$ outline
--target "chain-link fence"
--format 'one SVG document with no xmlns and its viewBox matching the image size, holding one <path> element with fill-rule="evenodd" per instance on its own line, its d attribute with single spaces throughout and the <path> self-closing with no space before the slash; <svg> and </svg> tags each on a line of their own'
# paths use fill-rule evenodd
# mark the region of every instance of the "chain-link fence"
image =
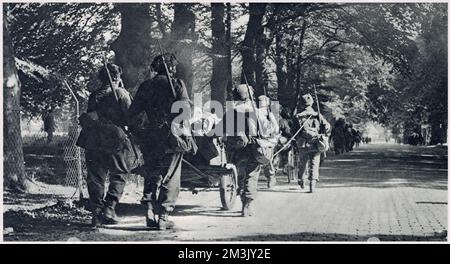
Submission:
<svg viewBox="0 0 450 264">
<path fill-rule="evenodd" d="M 87 170 L 84 149 L 77 147 L 76 142 L 81 129 L 78 123 L 78 116 L 85 111 L 72 92 L 72 100 L 66 104 L 60 109 L 54 111 L 54 130 L 49 130 L 45 128 L 46 116 L 29 118 L 30 119 L 22 118 L 22 123 L 21 132 L 23 143 L 23 153 L 27 175 L 32 182 L 36 182 L 42 187 L 47 189 L 46 192 L 58 196 L 69 198 L 77 199 L 81 197 L 88 197 L 86 185 Z M 138 193 L 142 190 L 143 178 L 139 175 L 132 174 L 127 178 L 128 188 L 132 188 L 134 192 Z"/>
<path fill-rule="evenodd" d="M 81 190 L 85 189 L 85 180 L 87 172 L 83 149 L 76 146 L 76 142 L 79 133 L 78 118 L 77 111 L 72 111 L 77 108 L 77 102 L 70 102 L 65 108 L 55 111 L 52 117 L 37 117 L 27 119 L 22 119 L 22 129 L 21 133 L 23 141 L 23 149 L 26 172 L 28 177 L 34 182 L 38 182 L 48 188 L 54 189 L 56 194 L 68 197 L 77 197 Z M 54 126 L 51 130 L 45 127 L 45 122 L 53 122 Z M 44 120 L 48 118 L 52 118 L 53 120 Z"/>
</svg>

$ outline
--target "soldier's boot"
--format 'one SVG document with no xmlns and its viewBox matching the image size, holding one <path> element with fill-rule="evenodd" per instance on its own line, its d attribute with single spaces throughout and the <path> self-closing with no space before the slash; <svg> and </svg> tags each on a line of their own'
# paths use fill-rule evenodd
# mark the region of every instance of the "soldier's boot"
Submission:
<svg viewBox="0 0 450 264">
<path fill-rule="evenodd" d="M 103 209 L 103 223 L 107 225 L 111 225 L 118 224 L 119 222 L 115 210 L 116 204 L 117 206 L 117 201 L 113 198 L 106 197 L 105 205 Z"/>
<path fill-rule="evenodd" d="M 309 184 L 310 190 L 309 192 L 312 193 L 316 191 L 316 186 L 317 180 L 311 180 Z"/>
<path fill-rule="evenodd" d="M 165 213 L 161 213 L 159 216 L 158 223 L 158 229 L 162 231 L 175 228 L 174 227 L 174 222 L 170 220 L 169 219 L 169 215 L 166 211 Z"/>
<path fill-rule="evenodd" d="M 95 228 L 101 226 L 102 224 L 102 209 L 100 208 L 94 208 L 92 211 L 92 215 L 91 226 Z"/>
<path fill-rule="evenodd" d="M 152 228 L 157 228 L 158 226 L 158 224 L 155 217 L 153 204 L 151 202 L 147 202 L 143 204 L 146 208 L 146 216 L 145 214 L 146 220 L 146 226 Z"/>
<path fill-rule="evenodd" d="M 242 206 L 242 210 L 241 215 L 244 217 L 249 217 L 253 215 L 252 207 L 251 205 L 252 201 L 250 200 L 243 200 Z"/>
<path fill-rule="evenodd" d="M 303 188 L 304 190 L 304 181 L 301 179 L 298 180 L 298 184 L 302 190 Z"/>
</svg>

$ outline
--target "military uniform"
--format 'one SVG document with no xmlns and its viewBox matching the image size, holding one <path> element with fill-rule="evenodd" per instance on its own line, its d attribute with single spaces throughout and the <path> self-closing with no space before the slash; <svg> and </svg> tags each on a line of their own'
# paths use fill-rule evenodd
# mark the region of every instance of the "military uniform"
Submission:
<svg viewBox="0 0 450 264">
<path fill-rule="evenodd" d="M 274 115 L 269 108 L 270 102 L 270 98 L 263 95 L 258 97 L 259 104 L 259 108 L 257 111 L 258 118 L 261 125 L 260 130 L 260 137 L 266 142 L 265 146 L 266 155 L 268 159 L 272 160 L 275 148 L 278 142 L 279 136 L 279 126 L 277 121 Z M 263 166 L 263 172 L 267 179 L 267 187 L 272 188 L 276 183 L 275 173 L 275 169 L 272 163 Z"/>
<path fill-rule="evenodd" d="M 346 140 L 345 137 L 345 127 L 344 129 L 345 121 L 342 119 L 338 119 L 340 120 L 337 120 L 331 133 L 331 137 L 333 141 L 334 150 L 336 155 L 344 153 L 345 149 Z"/>
<path fill-rule="evenodd" d="M 98 224 L 98 219 L 95 219 L 102 207 L 103 211 L 104 222 L 109 223 L 113 223 L 117 222 L 114 210 L 122 195 L 126 182 L 126 175 L 131 171 L 131 166 L 135 159 L 130 140 L 126 136 L 124 129 L 126 125 L 125 114 L 131 104 L 131 98 L 128 92 L 122 88 L 115 88 L 118 98 L 117 102 L 113 91 L 109 85 L 104 85 L 102 88 L 92 93 L 89 98 L 88 104 L 87 115 L 94 118 L 87 118 L 95 124 L 91 126 L 84 126 L 82 121 L 83 129 L 78 140 L 77 145 L 86 148 L 87 181 L 87 185 L 91 207 L 94 214 L 93 225 Z M 106 178 L 109 173 L 109 184 L 105 198 L 105 188 Z M 82 116 L 81 120 L 86 117 Z"/>
<path fill-rule="evenodd" d="M 321 142 L 318 138 L 322 135 L 328 136 L 330 132 L 330 124 L 317 112 L 312 108 L 313 100 L 310 94 L 302 96 L 306 103 L 306 108 L 301 112 L 297 116 L 300 122 L 303 127 L 297 139 L 297 144 L 299 149 L 299 153 L 298 157 L 299 161 L 299 173 L 298 178 L 299 184 L 302 188 L 307 178 L 310 182 L 310 191 L 312 192 L 316 183 L 319 179 L 319 169 L 322 150 L 321 149 Z"/>
<path fill-rule="evenodd" d="M 172 102 L 179 101 L 183 102 L 190 108 L 190 102 L 186 88 L 182 81 L 177 79 L 173 79 L 173 83 L 176 95 L 174 96 L 167 75 L 161 72 L 152 79 L 145 81 L 138 89 L 134 100 L 129 111 L 129 118 L 132 118 L 145 111 L 148 121 L 146 126 L 141 132 L 144 136 L 140 138 L 140 144 L 144 159 L 145 175 L 142 203 L 147 206 L 147 225 L 150 227 L 158 227 L 165 230 L 168 215 L 174 210 L 180 189 L 180 181 L 183 153 L 174 149 L 174 145 L 170 139 L 172 121 L 178 114 L 171 113 Z M 159 218 L 157 221 L 154 214 L 158 214 Z"/>
<path fill-rule="evenodd" d="M 264 145 L 264 141 L 261 137 L 258 131 L 257 119 L 257 115 L 254 111 L 249 91 L 252 92 L 252 87 L 245 85 L 239 85 L 235 91 L 235 99 L 240 101 L 235 102 L 234 108 L 226 112 L 222 122 L 224 122 L 223 127 L 228 128 L 225 123 L 228 119 L 227 115 L 234 115 L 234 131 L 226 131 L 231 132 L 232 136 L 226 135 L 227 151 L 232 152 L 232 161 L 238 169 L 239 181 L 239 193 L 242 203 L 242 216 L 252 216 L 251 203 L 256 198 L 258 181 L 263 166 L 268 164 L 268 160 L 270 156 Z M 237 125 L 242 120 L 244 124 Z"/>
<path fill-rule="evenodd" d="M 353 137 L 350 125 L 349 124 L 345 124 L 344 134 L 345 138 L 345 151 L 348 152 L 352 150 L 353 138 Z"/>
<path fill-rule="evenodd" d="M 242 212 L 242 216 L 249 216 L 253 213 L 250 208 L 250 204 L 256 197 L 258 181 L 262 168 L 263 163 L 257 159 L 257 144 L 255 140 L 256 132 L 256 124 L 255 115 L 250 116 L 249 112 L 254 113 L 251 106 L 250 101 L 246 101 L 246 102 L 235 107 L 233 110 L 226 113 L 223 119 L 224 122 L 228 119 L 227 115 L 235 115 L 234 121 L 243 120 L 238 117 L 240 115 L 245 115 L 245 123 L 243 127 L 244 131 L 239 131 L 236 123 L 234 127 L 236 130 L 233 136 L 227 136 L 227 150 L 233 151 L 233 156 L 232 161 L 236 166 L 238 170 L 238 188 L 243 207 Z"/>
</svg>

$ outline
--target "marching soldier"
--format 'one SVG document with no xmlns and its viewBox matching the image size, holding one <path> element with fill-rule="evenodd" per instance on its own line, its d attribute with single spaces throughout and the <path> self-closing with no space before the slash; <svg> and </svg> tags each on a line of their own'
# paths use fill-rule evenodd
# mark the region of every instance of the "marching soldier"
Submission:
<svg viewBox="0 0 450 264">
<path fill-rule="evenodd" d="M 131 143 L 125 132 L 126 124 L 125 114 L 131 104 L 131 98 L 129 92 L 118 86 L 121 81 L 121 70 L 119 66 L 112 64 L 107 64 L 108 71 L 104 66 L 100 71 L 98 76 L 101 82 L 101 86 L 89 96 L 87 112 L 80 117 L 80 123 L 82 130 L 78 139 L 77 145 L 86 149 L 87 183 L 92 214 L 92 225 L 97 226 L 103 224 L 117 224 L 118 220 L 115 212 L 115 208 L 121 197 L 126 183 L 126 176 L 130 171 L 134 156 L 132 149 Z M 105 188 L 106 178 L 109 173 L 109 185 L 105 196 Z"/>
<path fill-rule="evenodd" d="M 279 126 L 277 121 L 274 115 L 270 110 L 270 98 L 264 95 L 258 96 L 258 118 L 260 121 L 261 126 L 260 129 L 260 137 L 268 143 L 273 143 L 271 144 L 267 144 L 266 149 L 266 153 L 267 157 L 271 160 L 274 152 L 275 147 L 279 138 Z M 267 179 L 267 186 L 269 189 L 276 185 L 275 170 L 272 163 L 268 165 L 264 166 L 264 173 Z"/>
<path fill-rule="evenodd" d="M 352 150 L 351 148 L 353 143 L 353 138 L 350 124 L 348 123 L 346 123 L 344 127 L 345 127 L 344 131 L 345 139 L 345 143 L 346 143 L 345 147 L 345 151 L 348 152 Z"/>
<path fill-rule="evenodd" d="M 148 227 L 164 230 L 172 228 L 174 224 L 169 219 L 169 214 L 174 210 L 180 189 L 180 181 L 183 153 L 192 149 L 192 142 L 186 137 L 176 137 L 171 132 L 172 122 L 178 114 L 171 113 L 172 104 L 177 101 L 181 102 L 190 108 L 190 102 L 186 88 L 182 80 L 174 78 L 178 62 L 173 54 L 167 53 L 155 57 L 151 65 L 157 75 L 141 84 L 128 113 L 131 120 L 145 111 L 148 121 L 144 130 L 145 137 L 141 138 L 141 150 L 143 154 L 145 171 L 144 190 L 142 202 L 146 207 L 146 222 Z"/>
<path fill-rule="evenodd" d="M 331 137 L 333 141 L 334 150 L 336 155 L 341 154 L 345 152 L 346 145 L 345 130 L 345 123 L 344 119 L 340 118 L 336 121 L 336 122 L 333 129 L 332 128 Z"/>
<path fill-rule="evenodd" d="M 229 127 L 225 124 L 228 119 L 227 115 L 234 115 L 234 131 L 226 131 L 225 139 L 228 151 L 232 152 L 233 156 L 232 161 L 238 167 L 239 181 L 239 192 L 242 203 L 242 216 L 246 217 L 253 215 L 252 204 L 253 200 L 256 198 L 258 179 L 263 166 L 269 164 L 269 160 L 264 143 L 258 131 L 258 123 L 255 104 L 253 100 L 253 90 L 251 86 L 244 84 L 240 84 L 234 91 L 235 102 L 233 109 L 227 110 L 222 120 L 224 129 Z"/>
<path fill-rule="evenodd" d="M 326 149 L 328 144 L 326 137 L 330 134 L 330 124 L 326 121 L 322 115 L 315 111 L 312 107 L 314 100 L 310 94 L 306 94 L 302 96 L 305 106 L 304 110 L 296 115 L 303 127 L 297 139 L 297 143 L 299 148 L 299 168 L 298 183 L 303 190 L 304 186 L 304 182 L 308 179 L 310 183 L 310 193 L 314 191 L 316 183 L 319 179 L 319 170 L 321 153 L 327 150 Z"/>
</svg>

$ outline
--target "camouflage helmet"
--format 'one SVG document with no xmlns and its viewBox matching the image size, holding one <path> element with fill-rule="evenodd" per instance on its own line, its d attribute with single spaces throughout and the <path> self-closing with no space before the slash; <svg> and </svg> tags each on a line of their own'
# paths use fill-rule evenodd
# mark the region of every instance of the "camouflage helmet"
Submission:
<svg viewBox="0 0 450 264">
<path fill-rule="evenodd" d="M 313 98 L 311 94 L 307 93 L 308 94 L 305 94 L 302 96 L 303 102 L 305 106 L 312 106 L 314 102 Z"/>
<path fill-rule="evenodd" d="M 258 103 L 260 108 L 267 107 L 270 105 L 270 98 L 268 96 L 262 95 L 258 97 Z"/>
<path fill-rule="evenodd" d="M 115 81 L 119 80 L 122 74 L 122 70 L 120 66 L 116 65 L 117 64 L 108 63 L 107 66 L 112 80 Z M 105 83 L 109 82 L 109 78 L 105 67 L 102 67 L 99 72 L 98 76 L 101 81 Z"/>
<path fill-rule="evenodd" d="M 165 73 L 166 69 L 165 70 L 164 62 L 165 62 L 167 66 L 169 71 L 170 71 L 179 64 L 174 54 L 170 53 L 164 53 L 163 55 L 159 55 L 154 58 L 151 64 L 152 69 L 156 72 L 159 73 Z"/>
<path fill-rule="evenodd" d="M 236 99 L 245 100 L 250 99 L 250 97 L 249 90 L 252 96 L 254 94 L 252 86 L 245 84 L 239 84 L 234 91 L 236 97 L 239 97 Z"/>
</svg>

